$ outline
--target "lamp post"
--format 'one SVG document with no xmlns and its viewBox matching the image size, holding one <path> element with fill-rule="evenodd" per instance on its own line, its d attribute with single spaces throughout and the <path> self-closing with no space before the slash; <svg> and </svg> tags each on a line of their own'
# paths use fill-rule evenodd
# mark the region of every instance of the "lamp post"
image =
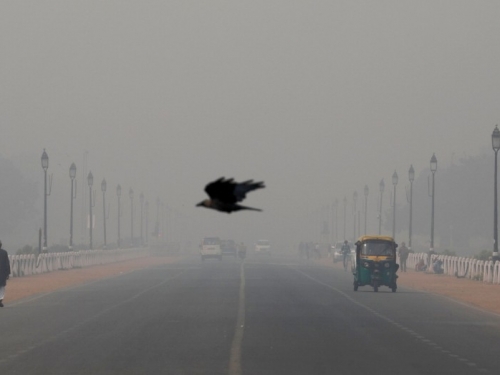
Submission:
<svg viewBox="0 0 500 375">
<path fill-rule="evenodd" d="M 161 198 L 157 197 L 156 202 L 157 207 L 156 224 L 155 230 L 156 234 L 156 237 L 159 238 L 160 236 L 159 218 L 160 203 L 160 199 Z"/>
<path fill-rule="evenodd" d="M 119 185 L 118 184 L 116 189 L 117 195 L 118 208 L 117 210 L 118 216 L 118 222 L 117 241 L 117 246 L 119 249 L 121 245 L 120 226 L 121 206 L 120 202 L 121 192 L 121 186 Z"/>
<path fill-rule="evenodd" d="M 87 178 L 89 189 L 89 236 L 90 238 L 89 243 L 89 247 L 91 251 L 93 248 L 93 240 L 92 236 L 93 224 L 93 216 L 92 212 L 93 202 L 92 196 L 93 176 L 91 171 L 90 171 Z"/>
<path fill-rule="evenodd" d="M 140 215 L 141 219 L 140 228 L 140 244 L 142 248 L 144 246 L 143 231 L 143 216 L 144 200 L 144 196 L 142 192 L 141 191 L 140 198 Z"/>
<path fill-rule="evenodd" d="M 357 242 L 356 241 L 356 223 L 357 219 L 356 216 L 357 210 L 356 212 L 356 207 L 358 195 L 357 191 L 354 191 L 353 196 L 353 219 L 354 223 L 353 228 L 353 243 Z"/>
<path fill-rule="evenodd" d="M 338 219 L 337 221 L 338 213 L 338 206 L 339 204 L 338 199 L 335 199 L 335 242 L 338 241 Z"/>
<path fill-rule="evenodd" d="M 76 167 L 75 163 L 72 163 L 69 170 L 69 174 L 71 181 L 71 185 L 70 206 L 70 230 L 69 249 L 72 250 L 73 248 L 73 201 L 75 197 L 74 190 L 74 181 L 76 177 Z"/>
<path fill-rule="evenodd" d="M 103 179 L 101 185 L 101 190 L 103 194 L 103 220 L 104 240 L 104 244 L 103 249 L 106 249 L 107 244 L 106 233 L 106 214 L 105 197 L 105 193 L 107 188 L 107 184 L 105 179 Z"/>
<path fill-rule="evenodd" d="M 383 193 L 385 188 L 385 184 L 383 179 L 382 179 L 379 184 L 380 194 L 379 216 L 379 229 L 378 233 L 379 235 L 381 234 L 382 218 L 382 207 Z"/>
<path fill-rule="evenodd" d="M 44 235 L 43 244 L 43 250 L 45 251 L 47 248 L 47 195 L 48 197 L 47 190 L 47 171 L 49 164 L 49 158 L 44 148 L 41 158 L 41 164 L 44 171 L 44 230 L 43 237 Z"/>
<path fill-rule="evenodd" d="M 492 260 L 495 262 L 500 260 L 498 249 L 498 216 L 497 203 L 498 205 L 497 198 L 497 160 L 498 152 L 500 149 L 500 131 L 497 125 L 492 134 L 492 147 L 494 151 L 495 155 L 495 162 L 494 185 L 494 247 Z"/>
<path fill-rule="evenodd" d="M 392 182 L 394 186 L 393 208 L 393 225 L 392 236 L 395 241 L 396 225 L 396 186 L 398 182 L 398 176 L 396 171 L 394 171 L 392 178 Z"/>
<path fill-rule="evenodd" d="M 343 233 L 344 237 L 343 237 L 345 241 L 346 237 L 346 213 L 347 199 L 345 196 L 343 201 L 344 205 L 344 229 Z"/>
<path fill-rule="evenodd" d="M 364 234 L 367 234 L 367 206 L 369 191 L 369 189 L 367 185 L 365 185 L 364 190 L 365 201 L 364 218 Z"/>
<path fill-rule="evenodd" d="M 147 200 L 145 203 L 145 235 L 146 233 L 145 241 L 144 245 L 148 246 L 149 233 L 148 229 L 149 219 L 149 203 Z"/>
<path fill-rule="evenodd" d="M 131 242 L 132 248 L 134 243 L 133 228 L 133 201 L 134 193 L 132 189 L 130 187 L 129 191 L 129 195 L 131 202 Z"/>
<path fill-rule="evenodd" d="M 411 250 L 412 244 L 412 197 L 413 183 L 415 175 L 415 172 L 412 165 L 411 166 L 408 173 L 410 184 L 410 192 L 409 203 L 410 207 L 409 228 L 409 239 L 408 244 L 409 250 Z"/>
<path fill-rule="evenodd" d="M 431 235 L 430 252 L 434 252 L 434 223 L 435 201 L 435 173 L 437 170 L 437 160 L 435 155 L 434 153 L 430 161 L 430 167 L 432 174 L 432 190 L 431 197 L 432 201 L 431 222 Z M 430 262 L 430 257 L 429 260 Z"/>
</svg>

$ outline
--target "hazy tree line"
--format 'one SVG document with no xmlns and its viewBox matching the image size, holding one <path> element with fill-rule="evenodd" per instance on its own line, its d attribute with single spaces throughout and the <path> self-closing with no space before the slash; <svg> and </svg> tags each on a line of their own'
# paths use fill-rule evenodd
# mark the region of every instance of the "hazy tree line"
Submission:
<svg viewBox="0 0 500 375">
<path fill-rule="evenodd" d="M 6 248 L 10 244 L 20 244 L 27 243 L 29 238 L 33 236 L 33 233 L 40 224 L 36 222 L 40 215 L 41 210 L 36 204 L 41 195 L 39 189 L 39 184 L 26 178 L 12 161 L 0 156 L 0 205 L 1 209 L 0 222 L 0 237 Z M 13 249 L 9 249 L 11 253 Z"/>
</svg>

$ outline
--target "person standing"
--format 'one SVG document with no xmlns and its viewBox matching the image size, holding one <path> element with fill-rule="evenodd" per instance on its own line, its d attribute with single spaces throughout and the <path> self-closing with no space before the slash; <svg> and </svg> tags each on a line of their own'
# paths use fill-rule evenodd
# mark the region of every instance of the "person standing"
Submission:
<svg viewBox="0 0 500 375">
<path fill-rule="evenodd" d="M 402 241 L 401 247 L 399 249 L 399 254 L 401 265 L 401 270 L 402 272 L 406 272 L 406 264 L 410 251 L 406 246 L 404 241 L 403 243 Z"/>
<path fill-rule="evenodd" d="M 6 251 L 2 248 L 2 244 L 0 240 L 0 307 L 3 307 L 3 301 L 5 293 L 6 282 L 9 278 L 10 272 L 11 274 L 10 264 L 7 251 Z"/>
</svg>

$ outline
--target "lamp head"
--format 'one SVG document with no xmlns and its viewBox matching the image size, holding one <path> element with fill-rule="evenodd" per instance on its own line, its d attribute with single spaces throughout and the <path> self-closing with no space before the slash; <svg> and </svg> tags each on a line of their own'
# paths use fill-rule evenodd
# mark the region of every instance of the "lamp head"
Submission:
<svg viewBox="0 0 500 375">
<path fill-rule="evenodd" d="M 392 181 L 393 185 L 397 185 L 398 181 L 398 175 L 396 171 L 395 170 L 392 176 Z"/>
<path fill-rule="evenodd" d="M 430 161 L 430 168 L 433 173 L 437 171 L 437 159 L 435 155 L 434 153 Z"/>
<path fill-rule="evenodd" d="M 90 188 L 93 184 L 93 176 L 91 170 L 88 175 L 88 185 Z"/>
<path fill-rule="evenodd" d="M 492 134 L 492 147 L 495 152 L 498 152 L 500 149 L 500 130 L 498 129 L 498 125 L 497 125 L 494 130 Z"/>
<path fill-rule="evenodd" d="M 105 179 L 103 179 L 101 184 L 101 188 L 102 192 L 105 192 L 107 188 L 107 184 Z"/>
<path fill-rule="evenodd" d="M 384 192 L 385 188 L 385 184 L 384 179 L 382 179 L 379 184 L 380 191 L 381 193 Z"/>
<path fill-rule="evenodd" d="M 411 166 L 408 173 L 410 183 L 414 181 L 415 173 L 413 166 L 411 164 Z"/>
<path fill-rule="evenodd" d="M 76 167 L 75 163 L 72 163 L 69 170 L 69 175 L 72 180 L 76 177 Z"/>
<path fill-rule="evenodd" d="M 49 159 L 47 154 L 45 150 L 45 148 L 41 157 L 41 161 L 42 167 L 44 170 L 45 172 L 48 168 L 49 164 Z"/>
</svg>

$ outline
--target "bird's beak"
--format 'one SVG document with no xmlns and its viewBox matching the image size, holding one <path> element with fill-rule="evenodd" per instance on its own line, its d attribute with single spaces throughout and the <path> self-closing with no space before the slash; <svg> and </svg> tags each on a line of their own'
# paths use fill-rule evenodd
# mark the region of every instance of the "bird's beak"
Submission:
<svg viewBox="0 0 500 375">
<path fill-rule="evenodd" d="M 204 201 L 201 202 L 196 205 L 196 207 L 203 206 Z"/>
</svg>

